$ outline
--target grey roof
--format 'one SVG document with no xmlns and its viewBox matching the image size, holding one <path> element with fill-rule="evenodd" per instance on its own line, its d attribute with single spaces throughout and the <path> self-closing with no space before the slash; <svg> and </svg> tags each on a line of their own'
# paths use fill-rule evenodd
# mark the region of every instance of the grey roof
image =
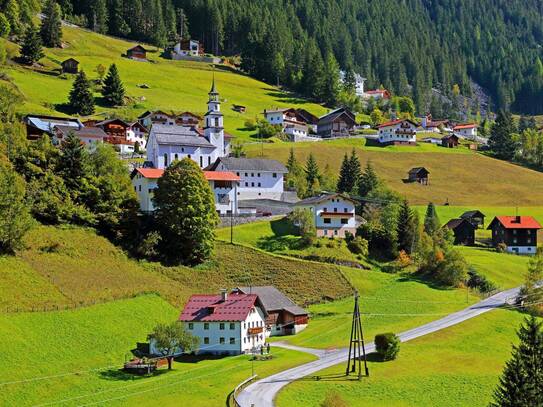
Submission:
<svg viewBox="0 0 543 407">
<path fill-rule="evenodd" d="M 35 115 L 37 116 L 27 115 L 24 120 L 28 124 L 45 132 L 53 133 L 52 132 L 55 126 L 66 126 L 74 128 L 79 128 L 84 126 L 79 119 L 73 118 L 68 118 L 51 116 Z"/>
<path fill-rule="evenodd" d="M 287 173 L 288 171 L 286 167 L 280 162 L 276 160 L 253 158 L 244 158 L 224 157 L 219 159 L 212 167 L 217 167 L 219 160 L 228 171 L 257 171 L 268 172 Z"/>
<path fill-rule="evenodd" d="M 422 167 L 415 167 L 410 170 L 409 169 L 409 174 L 417 174 L 422 171 L 426 171 L 429 175 L 429 171 L 426 168 Z"/>
<path fill-rule="evenodd" d="M 346 115 L 355 125 L 356 123 L 355 117 L 351 111 L 346 108 L 338 108 L 320 117 L 319 120 L 318 124 L 322 125 L 327 123 L 332 122 L 342 115 Z"/>
<path fill-rule="evenodd" d="M 202 147 L 213 148 L 217 148 L 198 133 L 194 127 L 185 126 L 153 124 L 151 131 L 155 136 L 158 144 L 182 145 Z"/>
<path fill-rule="evenodd" d="M 450 219 L 444 226 L 452 230 L 454 230 L 459 226 L 465 222 L 468 225 L 472 228 L 475 228 L 468 220 L 460 218 Z"/>
<path fill-rule="evenodd" d="M 477 210 L 470 210 L 472 211 L 467 211 L 460 215 L 460 218 L 470 218 L 474 216 L 480 216 L 485 217 L 485 216 L 481 211 Z"/>
<path fill-rule="evenodd" d="M 356 203 L 356 201 L 349 197 L 345 195 L 337 193 L 323 193 L 323 194 L 316 196 L 310 197 L 297 202 L 295 206 L 302 206 L 320 203 L 325 201 L 336 197 L 340 197 L 343 199 Z"/>
<path fill-rule="evenodd" d="M 275 287 L 273 286 L 258 286 L 254 287 L 237 287 L 238 290 L 246 294 L 250 293 L 253 294 L 257 294 L 263 305 L 266 312 L 274 311 L 285 310 L 294 315 L 308 315 L 307 311 L 297 305 L 284 294 Z"/>
<path fill-rule="evenodd" d="M 64 136 L 72 132 L 79 137 L 88 137 L 103 138 L 108 136 L 101 128 L 95 127 L 83 127 L 79 129 L 73 127 L 67 126 L 55 126 Z"/>
</svg>

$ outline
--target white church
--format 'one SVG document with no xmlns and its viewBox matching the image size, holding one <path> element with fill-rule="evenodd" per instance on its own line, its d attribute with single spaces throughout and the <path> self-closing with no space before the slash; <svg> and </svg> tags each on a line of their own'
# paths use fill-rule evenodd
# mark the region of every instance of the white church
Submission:
<svg viewBox="0 0 543 407">
<path fill-rule="evenodd" d="M 154 168 L 165 169 L 173 162 L 187 157 L 193 160 L 202 168 L 209 166 L 221 157 L 228 156 L 230 149 L 230 139 L 224 136 L 223 115 L 220 109 L 220 103 L 219 94 L 216 89 L 214 79 L 209 93 L 208 110 L 204 117 L 205 124 L 203 130 L 195 126 L 168 124 L 152 124 L 147 145 L 147 161 L 151 162 Z"/>
</svg>

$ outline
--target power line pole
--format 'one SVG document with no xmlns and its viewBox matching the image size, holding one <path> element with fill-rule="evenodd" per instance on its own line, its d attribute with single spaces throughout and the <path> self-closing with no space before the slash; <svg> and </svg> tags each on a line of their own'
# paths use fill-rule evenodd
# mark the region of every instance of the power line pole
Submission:
<svg viewBox="0 0 543 407">
<path fill-rule="evenodd" d="M 362 371 L 361 360 L 363 357 L 366 378 L 370 374 L 367 365 L 367 361 L 364 342 L 359 305 L 359 295 L 357 290 L 354 296 L 355 300 L 354 305 L 352 325 L 350 339 L 348 359 L 346 369 L 346 375 L 348 376 L 352 373 L 356 373 L 358 365 L 358 380 L 360 380 L 362 376 Z"/>
</svg>

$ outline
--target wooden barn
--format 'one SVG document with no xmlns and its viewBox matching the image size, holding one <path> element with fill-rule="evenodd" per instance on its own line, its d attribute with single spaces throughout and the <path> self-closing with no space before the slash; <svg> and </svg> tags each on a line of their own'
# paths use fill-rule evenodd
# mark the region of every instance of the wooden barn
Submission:
<svg viewBox="0 0 543 407">
<path fill-rule="evenodd" d="M 128 58 L 139 60 L 147 60 L 146 56 L 147 50 L 142 46 L 138 44 L 138 45 L 130 49 L 128 49 L 126 53 Z"/>
<path fill-rule="evenodd" d="M 454 234 L 455 239 L 454 242 L 455 245 L 460 245 L 473 246 L 475 242 L 475 233 L 476 227 L 466 219 L 457 218 L 459 219 L 452 219 L 443 227 L 449 228 Z"/>
<path fill-rule="evenodd" d="M 477 228 L 484 228 L 485 220 L 485 216 L 481 211 L 477 210 L 473 210 L 465 212 L 460 216 L 460 218 L 465 219 L 469 221 Z"/>
<path fill-rule="evenodd" d="M 62 69 L 62 73 L 78 74 L 78 68 L 79 62 L 73 58 L 69 58 L 64 61 L 61 64 Z"/>
<path fill-rule="evenodd" d="M 411 182 L 417 182 L 423 185 L 428 185 L 429 183 L 429 171 L 423 167 L 416 167 L 411 169 L 408 173 L 408 181 Z"/>
<path fill-rule="evenodd" d="M 444 136 L 441 140 L 441 144 L 443 147 L 450 148 L 454 148 L 458 147 L 459 143 L 459 137 L 454 134 L 449 134 L 451 135 Z"/>
</svg>

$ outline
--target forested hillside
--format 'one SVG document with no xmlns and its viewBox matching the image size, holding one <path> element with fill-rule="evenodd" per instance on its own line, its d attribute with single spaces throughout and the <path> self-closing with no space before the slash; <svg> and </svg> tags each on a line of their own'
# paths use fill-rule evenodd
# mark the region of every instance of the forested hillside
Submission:
<svg viewBox="0 0 543 407">
<path fill-rule="evenodd" d="M 493 98 L 496 108 L 508 108 L 525 113 L 543 113 L 543 66 L 540 59 L 543 36 L 543 4 L 538 0 L 379 0 L 85 0 L 59 0 L 65 17 L 97 31 L 165 46 L 181 35 L 203 40 L 206 51 L 221 55 L 242 54 L 242 68 L 255 77 L 274 83 L 278 82 L 305 95 L 326 101 L 327 85 L 322 79 L 336 60 L 342 69 L 353 69 L 368 78 L 368 87 L 385 86 L 397 94 L 412 96 L 420 113 L 439 102 L 431 99 L 430 87 L 434 87 L 447 94 L 460 90 L 465 96 L 470 94 L 470 78 L 482 85 Z M 10 22 L 14 18 L 13 3 L 19 3 L 23 14 L 35 4 L 35 0 L 0 0 L 0 7 Z"/>
</svg>

